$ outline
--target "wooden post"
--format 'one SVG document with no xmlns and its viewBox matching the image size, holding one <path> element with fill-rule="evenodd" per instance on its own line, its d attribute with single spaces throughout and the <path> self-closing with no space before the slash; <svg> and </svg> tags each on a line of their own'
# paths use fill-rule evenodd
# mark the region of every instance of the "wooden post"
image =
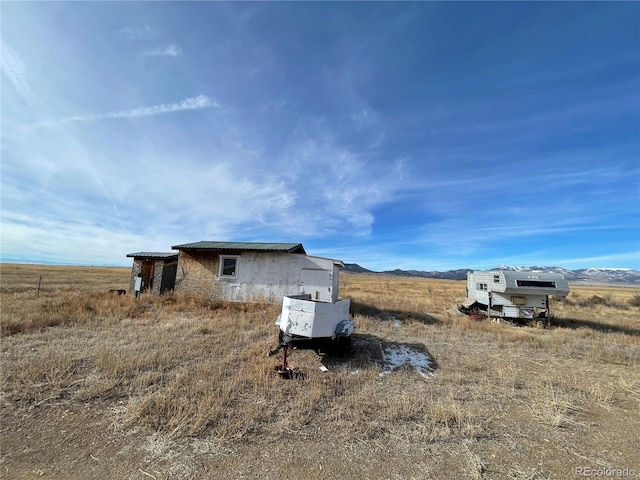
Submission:
<svg viewBox="0 0 640 480">
<path fill-rule="evenodd" d="M 41 289 L 42 278 L 42 275 L 40 275 L 39 280 L 37 293 L 38 297 Z"/>
</svg>

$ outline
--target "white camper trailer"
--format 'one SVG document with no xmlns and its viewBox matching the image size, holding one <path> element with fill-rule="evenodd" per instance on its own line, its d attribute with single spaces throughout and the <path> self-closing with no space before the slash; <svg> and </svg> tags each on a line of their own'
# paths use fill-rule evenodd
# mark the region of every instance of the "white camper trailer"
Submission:
<svg viewBox="0 0 640 480">
<path fill-rule="evenodd" d="M 562 275 L 554 273 L 511 271 L 481 271 L 467 272 L 467 300 L 460 306 L 460 310 L 467 314 L 478 314 L 490 317 L 521 319 L 548 319 L 550 315 L 549 306 L 549 296 L 566 297 L 569 292 L 568 282 Z"/>
</svg>

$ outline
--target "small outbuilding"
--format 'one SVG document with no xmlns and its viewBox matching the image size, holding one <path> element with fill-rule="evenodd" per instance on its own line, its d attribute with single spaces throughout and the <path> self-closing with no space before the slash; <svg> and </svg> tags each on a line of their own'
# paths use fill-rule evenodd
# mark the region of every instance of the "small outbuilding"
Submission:
<svg viewBox="0 0 640 480">
<path fill-rule="evenodd" d="M 188 292 L 202 294 L 223 300 L 234 301 L 243 301 L 264 300 L 272 302 L 281 302 L 284 296 L 307 294 L 314 300 L 325 302 L 338 302 L 338 292 L 339 270 L 345 266 L 340 260 L 311 256 L 307 255 L 301 243 L 269 243 L 201 241 L 170 247 L 179 252 L 175 288 L 175 292 Z"/>
<path fill-rule="evenodd" d="M 155 295 L 160 295 L 163 293 L 174 289 L 178 262 L 178 252 L 139 252 L 128 254 L 127 257 L 133 258 L 133 263 L 129 291 L 133 293 L 148 291 Z"/>
</svg>

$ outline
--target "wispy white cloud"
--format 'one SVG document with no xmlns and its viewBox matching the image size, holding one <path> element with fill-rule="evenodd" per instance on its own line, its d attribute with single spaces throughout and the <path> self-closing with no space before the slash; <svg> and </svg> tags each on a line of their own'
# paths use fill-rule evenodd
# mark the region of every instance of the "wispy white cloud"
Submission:
<svg viewBox="0 0 640 480">
<path fill-rule="evenodd" d="M 374 127 L 379 124 L 379 119 L 377 114 L 370 106 L 366 105 L 362 105 L 358 110 L 354 111 L 351 115 L 352 120 L 356 128 L 356 129 L 360 130 Z"/>
<path fill-rule="evenodd" d="M 143 56 L 164 56 L 175 57 L 180 56 L 184 53 L 181 48 L 173 44 L 165 47 L 159 47 L 152 50 L 147 51 L 143 52 Z"/>
<path fill-rule="evenodd" d="M 375 208 L 392 199 L 398 190 L 402 189 L 402 160 L 390 159 L 386 162 L 372 163 L 355 148 L 342 144 L 335 139 L 335 133 L 330 128 L 310 122 L 294 134 L 280 161 L 288 166 L 281 175 L 290 189 L 297 194 L 296 210 L 305 212 L 304 219 L 293 217 L 289 219 L 292 231 L 303 231 L 312 236 L 329 236 L 333 234 L 348 232 L 350 236 L 366 236 L 370 234 L 375 220 L 373 212 Z M 304 230 L 297 227 L 295 222 L 306 221 Z"/>
<path fill-rule="evenodd" d="M 624 262 L 632 268 L 636 269 L 640 269 L 640 250 L 614 254 L 574 258 L 566 258 L 557 260 L 557 264 L 568 267 L 581 268 L 586 264 L 595 267 L 606 268 L 612 264 L 617 264 Z"/>
<path fill-rule="evenodd" d="M 119 33 L 127 38 L 131 40 L 141 40 L 153 38 L 155 37 L 155 34 L 148 24 L 146 24 L 141 27 L 126 27 L 120 30 Z"/>
<path fill-rule="evenodd" d="M 539 217 L 539 211 L 533 209 L 509 208 L 480 210 L 471 225 L 467 216 L 460 216 L 444 219 L 423 227 L 423 233 L 416 236 L 415 241 L 417 245 L 424 244 L 460 255 L 469 255 L 485 250 L 494 243 L 507 241 L 524 243 L 532 239 L 544 237 L 550 238 L 572 233 L 606 231 L 629 228 L 627 223 L 611 223 L 603 225 L 597 223 L 598 215 L 579 214 L 573 215 L 569 212 L 561 211 L 555 214 L 550 213 L 542 221 Z"/>
<path fill-rule="evenodd" d="M 11 47 L 2 40 L 0 47 L 1 70 L 24 101 L 30 102 L 35 98 L 27 80 L 26 69 L 20 55 Z"/>
<path fill-rule="evenodd" d="M 163 104 L 120 111 L 64 117 L 56 120 L 39 124 L 41 126 L 71 122 L 88 122 L 106 119 L 116 119 L 123 118 L 130 119 L 185 111 L 196 110 L 219 107 L 219 104 L 212 98 L 202 94 L 195 97 L 190 97 L 178 102 L 167 104 Z"/>
<path fill-rule="evenodd" d="M 113 228 L 97 225 L 90 219 L 78 219 L 74 221 L 65 218 L 25 215 L 6 213 L 3 217 L 3 227 L 8 235 L 3 235 L 2 250 L 2 260 L 19 261 L 41 261 L 61 263 L 72 263 L 96 265 L 103 264 L 111 265 L 116 264 L 125 265 L 130 263 L 125 255 L 139 249 L 152 249 L 166 251 L 174 239 L 159 235 L 155 235 L 150 238 L 142 233 L 133 233 L 118 231 Z"/>
</svg>

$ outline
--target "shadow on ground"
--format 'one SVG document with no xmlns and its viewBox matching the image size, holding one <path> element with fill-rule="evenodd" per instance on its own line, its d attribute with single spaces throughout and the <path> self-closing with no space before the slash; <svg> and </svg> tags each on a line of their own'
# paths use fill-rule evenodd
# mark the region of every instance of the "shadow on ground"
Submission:
<svg viewBox="0 0 640 480">
<path fill-rule="evenodd" d="M 444 322 L 434 314 L 402 311 L 400 310 L 382 310 L 374 306 L 358 302 L 352 302 L 351 309 L 351 315 L 357 314 L 377 318 L 382 321 L 405 322 L 411 321 L 418 322 L 429 325 L 441 324 Z M 571 329 L 588 328 L 605 333 L 621 333 L 629 335 L 640 335 L 640 328 L 634 328 L 617 325 L 613 325 L 590 320 L 583 320 L 571 318 L 554 317 L 551 322 L 551 326 L 557 328 L 567 328 Z M 532 321 L 522 319 L 521 321 L 506 321 L 517 327 L 535 327 L 537 318 Z"/>
<path fill-rule="evenodd" d="M 621 333 L 629 335 L 640 335 L 640 329 L 636 329 L 618 325 L 612 325 L 589 320 L 585 320 L 570 318 L 554 317 L 552 321 L 552 327 L 559 328 L 577 329 L 582 328 L 588 328 L 605 333 Z"/>
<path fill-rule="evenodd" d="M 412 368 L 422 375 L 435 371 L 438 367 L 437 361 L 429 352 L 426 346 L 421 343 L 389 342 L 377 336 L 368 334 L 353 334 L 348 342 L 341 342 L 330 339 L 320 339 L 297 341 L 291 343 L 293 356 L 296 350 L 313 350 L 318 356 L 321 363 L 330 370 L 345 369 L 354 370 L 374 367 L 380 369 L 381 373 L 388 373 L 399 368 Z"/>
<path fill-rule="evenodd" d="M 435 315 L 431 314 L 416 312 L 411 312 L 399 310 L 382 310 L 372 305 L 356 302 L 352 300 L 350 310 L 350 315 L 360 315 L 378 318 L 383 321 L 385 320 L 394 321 L 414 321 L 426 324 L 436 324 L 441 321 Z"/>
</svg>

